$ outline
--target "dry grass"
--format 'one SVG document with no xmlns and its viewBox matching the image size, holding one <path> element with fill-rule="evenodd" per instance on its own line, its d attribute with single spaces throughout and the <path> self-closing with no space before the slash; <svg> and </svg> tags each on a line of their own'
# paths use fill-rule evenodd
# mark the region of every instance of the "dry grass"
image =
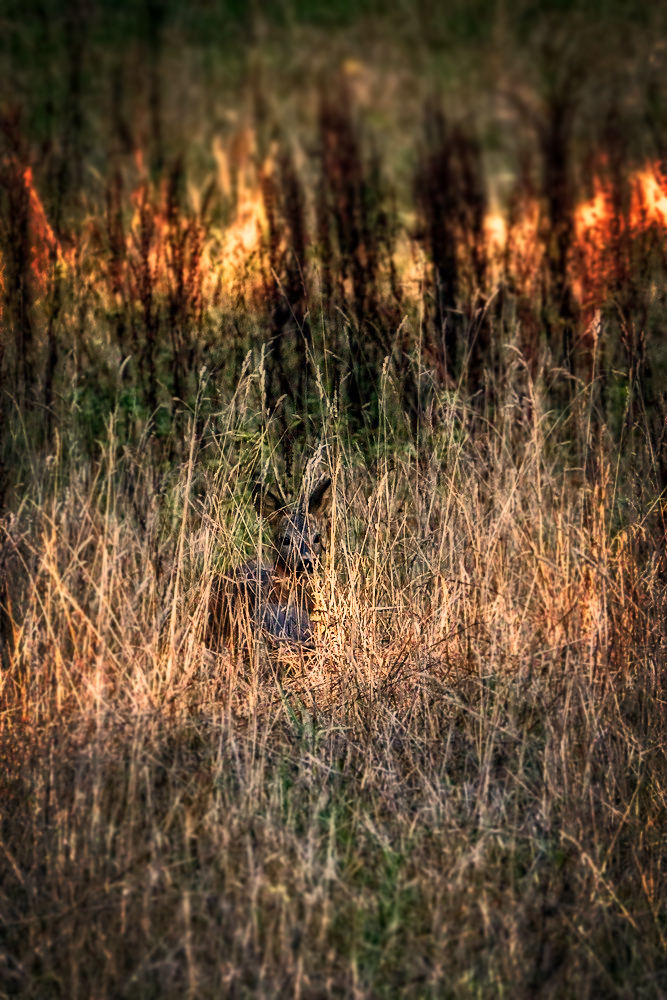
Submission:
<svg viewBox="0 0 667 1000">
<path fill-rule="evenodd" d="M 617 463 L 609 441 L 588 440 L 584 422 L 553 426 L 532 389 L 521 399 L 509 388 L 493 422 L 483 423 L 454 398 L 440 401 L 419 451 L 409 450 L 383 419 L 370 467 L 332 422 L 324 454 L 336 486 L 327 555 L 317 587 L 322 617 L 315 653 L 273 656 L 256 643 L 250 655 L 212 654 L 203 646 L 209 583 L 218 566 L 241 562 L 259 539 L 246 487 L 249 465 L 274 461 L 274 429 L 253 417 L 254 374 L 204 428 L 193 418 L 188 461 L 172 472 L 145 449 L 118 455 L 113 431 L 97 466 L 62 448 L 34 469 L 2 530 L 6 582 L 0 725 L 0 994 L 30 997 L 426 996 L 662 997 L 666 993 L 665 766 L 664 530 L 657 510 Z"/>
</svg>

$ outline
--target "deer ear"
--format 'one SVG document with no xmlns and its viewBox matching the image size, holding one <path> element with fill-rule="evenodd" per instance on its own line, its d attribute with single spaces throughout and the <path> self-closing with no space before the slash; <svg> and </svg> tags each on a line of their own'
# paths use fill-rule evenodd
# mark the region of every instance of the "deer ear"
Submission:
<svg viewBox="0 0 667 1000">
<path fill-rule="evenodd" d="M 265 484 L 259 483 L 254 483 L 252 489 L 252 496 L 254 505 L 259 515 L 270 520 L 274 519 L 278 514 L 284 510 L 285 504 L 273 493 L 268 488 Z"/>
<path fill-rule="evenodd" d="M 308 512 L 314 514 L 318 513 L 322 510 L 325 500 L 325 496 L 331 485 L 331 477 L 325 477 L 313 489 L 308 499 Z M 331 498 L 326 498 L 328 500 Z"/>
</svg>

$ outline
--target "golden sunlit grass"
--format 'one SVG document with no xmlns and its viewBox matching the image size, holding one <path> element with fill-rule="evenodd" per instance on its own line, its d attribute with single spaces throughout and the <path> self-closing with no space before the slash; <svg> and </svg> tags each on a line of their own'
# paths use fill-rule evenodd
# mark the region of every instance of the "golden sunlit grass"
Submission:
<svg viewBox="0 0 667 1000">
<path fill-rule="evenodd" d="M 81 461 L 73 448 L 57 447 L 26 484 L 24 501 L 4 520 L 2 551 L 6 579 L 0 729 L 2 823 L 0 981 L 3 995 L 107 997 L 230 996 L 661 996 L 666 939 L 665 854 L 664 528 L 660 513 L 619 464 L 608 439 L 572 419 L 565 427 L 545 412 L 536 389 L 517 396 L 510 367 L 495 421 L 484 422 L 451 393 L 438 402 L 420 448 L 406 447 L 390 420 L 380 422 L 371 465 L 331 419 L 321 459 L 335 481 L 327 553 L 315 588 L 319 617 L 315 651 L 273 653 L 257 641 L 247 651 L 213 653 L 204 647 L 210 584 L 216 571 L 243 562 L 260 541 L 246 472 L 258 458 L 270 474 L 275 462 L 275 429 L 253 413 L 258 374 L 249 374 L 203 429 L 193 415 L 188 461 L 172 472 L 146 447 L 118 452 L 113 423 L 99 462 Z"/>
</svg>

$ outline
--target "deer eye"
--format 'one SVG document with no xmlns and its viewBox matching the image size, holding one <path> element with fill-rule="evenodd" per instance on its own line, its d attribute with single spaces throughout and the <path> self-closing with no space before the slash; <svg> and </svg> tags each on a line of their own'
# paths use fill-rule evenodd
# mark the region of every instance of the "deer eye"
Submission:
<svg viewBox="0 0 667 1000">
<path fill-rule="evenodd" d="M 313 538 L 313 544 L 319 544 L 320 540 L 320 534 L 316 533 Z"/>
</svg>

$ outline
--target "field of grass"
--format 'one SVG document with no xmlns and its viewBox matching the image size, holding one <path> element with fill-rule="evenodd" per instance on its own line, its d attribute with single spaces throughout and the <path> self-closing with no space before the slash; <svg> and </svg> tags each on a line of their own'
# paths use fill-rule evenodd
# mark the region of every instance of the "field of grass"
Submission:
<svg viewBox="0 0 667 1000">
<path fill-rule="evenodd" d="M 105 997 L 230 996 L 662 996 L 665 985 L 665 748 L 664 523 L 639 483 L 628 480 L 607 437 L 555 424 L 529 384 L 530 407 L 522 406 L 513 383 L 526 377 L 519 363 L 509 368 L 500 419 L 493 426 L 453 397 L 436 408 L 424 449 L 402 450 L 386 422 L 370 465 L 331 424 L 321 460 L 335 481 L 326 555 L 317 586 L 322 615 L 315 651 L 275 654 L 257 643 L 251 652 L 211 654 L 203 645 L 208 589 L 215 569 L 240 563 L 260 540 L 242 469 L 253 452 L 275 461 L 273 427 L 259 427 L 253 402 L 260 373 L 248 373 L 232 400 L 209 418 L 208 447 L 193 432 L 187 461 L 169 468 L 152 457 L 149 443 L 118 458 L 112 430 L 96 464 L 56 450 L 36 469 L 19 508 L 4 522 L 2 547 L 7 584 L 0 748 L 2 767 L 2 988 L 4 995 Z M 562 460 L 579 446 L 587 453 L 583 465 Z"/>
<path fill-rule="evenodd" d="M 667 69 L 656 12 L 618 0 L 596 19 L 584 4 L 518 4 L 514 21 L 500 5 L 417 5 L 380 18 L 375 5 L 297 3 L 248 15 L 232 3 L 94 3 L 8 5 L 0 48 L 0 992 L 0 997 L 107 999 L 184 997 L 663 998 L 667 996 L 667 648 L 666 612 L 667 378 Z M 296 491 L 306 468 L 333 479 L 324 555 L 311 584 L 316 611 L 314 648 L 209 642 L 211 595 L 217 575 L 270 552 L 270 533 L 252 507 L 254 482 Z"/>
</svg>

